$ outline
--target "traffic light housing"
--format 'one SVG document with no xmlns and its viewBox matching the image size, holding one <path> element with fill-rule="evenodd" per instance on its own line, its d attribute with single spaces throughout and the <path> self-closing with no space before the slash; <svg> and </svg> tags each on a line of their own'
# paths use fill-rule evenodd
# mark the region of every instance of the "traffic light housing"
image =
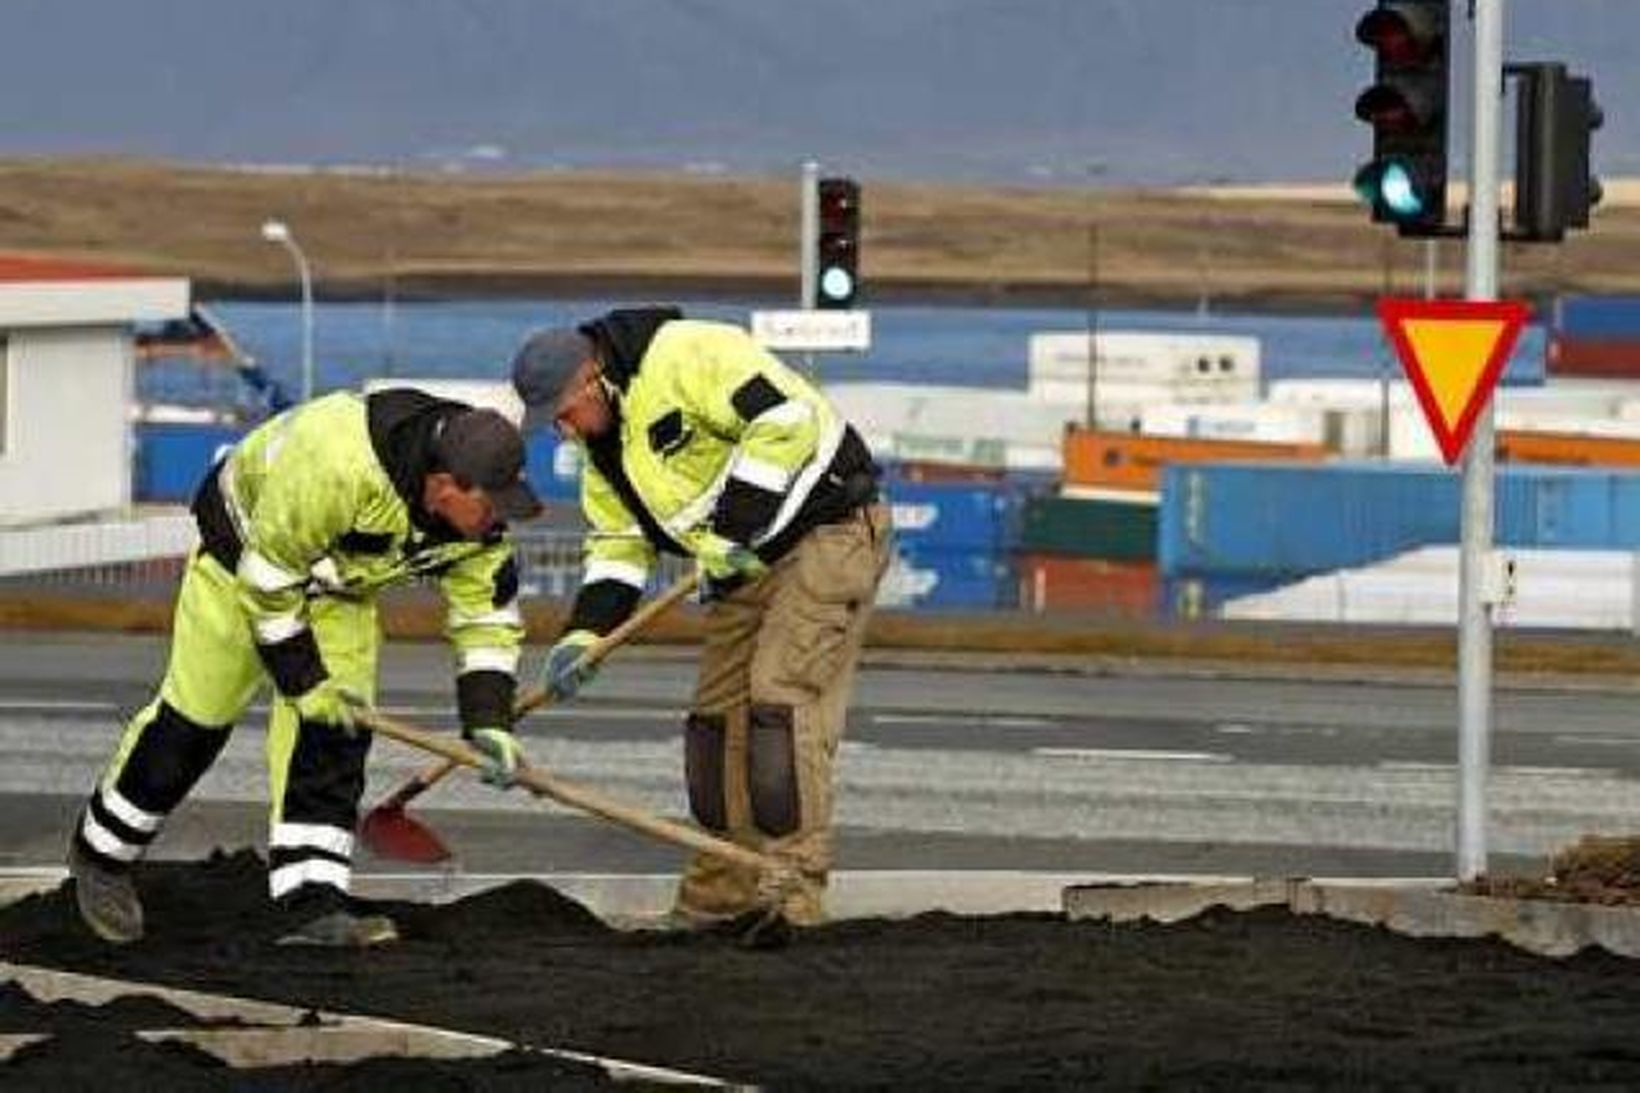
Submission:
<svg viewBox="0 0 1640 1093">
<path fill-rule="evenodd" d="M 1375 52 L 1375 82 L 1356 98 L 1355 115 L 1373 127 L 1373 159 L 1358 170 L 1353 183 L 1357 192 L 1371 207 L 1374 222 L 1395 223 L 1401 236 L 1424 237 L 1445 234 L 1450 43 L 1449 0 L 1382 0 L 1359 20 L 1355 32 L 1357 40 Z"/>
<path fill-rule="evenodd" d="M 1567 228 L 1587 228 L 1590 208 L 1602 199 L 1601 186 L 1590 170 L 1591 135 L 1603 122 L 1603 113 L 1593 98 L 1591 79 L 1569 75 L 1564 64 L 1558 63 L 1510 64 L 1507 71 L 1517 79 L 1517 112 L 1514 215 L 1515 238 L 1527 241 L 1560 242 Z"/>
<path fill-rule="evenodd" d="M 816 274 L 816 307 L 821 309 L 851 310 L 857 297 L 860 242 L 860 186 L 852 179 L 843 176 L 818 179 L 818 209 L 819 229 L 817 237 Z"/>
</svg>

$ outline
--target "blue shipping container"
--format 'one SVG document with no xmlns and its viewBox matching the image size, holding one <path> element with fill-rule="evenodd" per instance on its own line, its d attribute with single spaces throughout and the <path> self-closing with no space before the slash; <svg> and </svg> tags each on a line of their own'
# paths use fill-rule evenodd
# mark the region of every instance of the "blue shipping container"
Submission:
<svg viewBox="0 0 1640 1093">
<path fill-rule="evenodd" d="M 885 490 L 891 507 L 896 534 L 902 542 L 918 544 L 927 549 L 950 551 L 960 550 L 994 552 L 1006 549 L 1013 541 L 1018 507 L 1015 490 L 1004 484 L 988 485 L 902 482 L 888 482 Z"/>
<path fill-rule="evenodd" d="M 1164 474 L 1158 533 L 1159 567 L 1164 577 L 1209 574 L 1291 578 L 1368 563 L 1425 545 L 1459 541 L 1460 478 L 1457 472 L 1425 464 L 1204 464 L 1168 467 Z M 1512 465 L 1499 468 L 1495 481 L 1495 542 L 1504 546 L 1640 550 L 1640 472 L 1591 468 Z"/>
<path fill-rule="evenodd" d="M 1602 295 L 1565 295 L 1556 298 L 1553 313 L 1553 325 L 1556 333 L 1575 339 L 1596 341 L 1640 339 L 1640 296 Z"/>
<path fill-rule="evenodd" d="M 546 499 L 579 501 L 582 453 L 576 444 L 563 442 L 552 430 L 534 430 L 527 438 L 526 451 L 526 477 L 538 495 Z"/>
<path fill-rule="evenodd" d="M 879 592 L 878 603 L 885 607 L 908 607 L 920 609 L 961 609 L 984 610 L 1013 606 L 1017 598 L 1016 582 L 1006 556 L 990 551 L 941 550 L 902 541 L 898 545 L 897 554 Z"/>
<path fill-rule="evenodd" d="M 138 424 L 135 430 L 133 496 L 135 500 L 147 502 L 184 502 L 190 500 L 205 472 L 226 449 L 238 441 L 247 430 L 241 426 L 207 424 L 146 422 Z"/>
</svg>

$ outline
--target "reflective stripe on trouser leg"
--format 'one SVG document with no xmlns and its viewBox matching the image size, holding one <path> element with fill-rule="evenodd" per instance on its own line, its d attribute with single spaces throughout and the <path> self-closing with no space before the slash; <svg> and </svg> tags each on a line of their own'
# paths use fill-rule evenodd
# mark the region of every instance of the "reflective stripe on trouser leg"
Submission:
<svg viewBox="0 0 1640 1093">
<path fill-rule="evenodd" d="M 113 764 L 91 795 L 75 834 L 82 851 L 108 866 L 128 865 L 140 859 L 168 816 L 218 756 L 229 735 L 229 728 L 195 725 L 162 700 L 157 699 L 131 719 Z"/>
<path fill-rule="evenodd" d="M 721 714 L 709 714 L 696 711 L 689 714 L 685 724 L 685 775 L 691 814 L 702 827 L 720 833 L 727 830 L 727 806 L 724 783 L 727 718 Z"/>
<path fill-rule="evenodd" d="M 278 699 L 271 713 L 268 750 L 271 796 L 269 843 L 269 884 L 271 897 L 289 907 L 314 900 L 333 901 L 345 895 L 350 885 L 353 841 L 371 736 L 366 730 L 351 734 L 337 726 L 300 721 L 290 700 Z M 327 670 L 340 684 L 373 701 L 378 636 L 374 603 L 322 597 L 309 601 L 309 615 Z"/>
</svg>

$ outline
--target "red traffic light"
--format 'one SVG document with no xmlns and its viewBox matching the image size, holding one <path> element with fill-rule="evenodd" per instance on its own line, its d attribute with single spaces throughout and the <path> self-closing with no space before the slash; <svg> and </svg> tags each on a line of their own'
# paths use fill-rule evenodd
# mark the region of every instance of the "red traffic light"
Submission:
<svg viewBox="0 0 1640 1093">
<path fill-rule="evenodd" d="M 1386 3 L 1363 16 L 1356 26 L 1356 40 L 1376 51 L 1383 64 L 1396 68 L 1421 66 L 1437 58 L 1441 50 L 1443 29 L 1437 19 L 1433 18 L 1427 5 Z"/>
</svg>

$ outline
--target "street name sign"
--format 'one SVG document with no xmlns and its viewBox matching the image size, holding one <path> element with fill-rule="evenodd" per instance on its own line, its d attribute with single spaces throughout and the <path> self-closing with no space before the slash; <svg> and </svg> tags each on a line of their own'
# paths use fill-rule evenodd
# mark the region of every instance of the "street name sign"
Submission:
<svg viewBox="0 0 1640 1093">
<path fill-rule="evenodd" d="M 769 310 L 753 311 L 751 315 L 751 335 L 761 345 L 773 350 L 817 352 L 840 351 L 863 351 L 870 348 L 871 338 L 870 312 L 865 310 L 816 310 Z"/>
<path fill-rule="evenodd" d="M 1445 460 L 1450 466 L 1459 460 L 1482 409 L 1486 406 L 1529 314 L 1525 302 L 1516 301 L 1431 300 L 1383 297 L 1378 304 L 1379 319 L 1405 370 Z"/>
</svg>

